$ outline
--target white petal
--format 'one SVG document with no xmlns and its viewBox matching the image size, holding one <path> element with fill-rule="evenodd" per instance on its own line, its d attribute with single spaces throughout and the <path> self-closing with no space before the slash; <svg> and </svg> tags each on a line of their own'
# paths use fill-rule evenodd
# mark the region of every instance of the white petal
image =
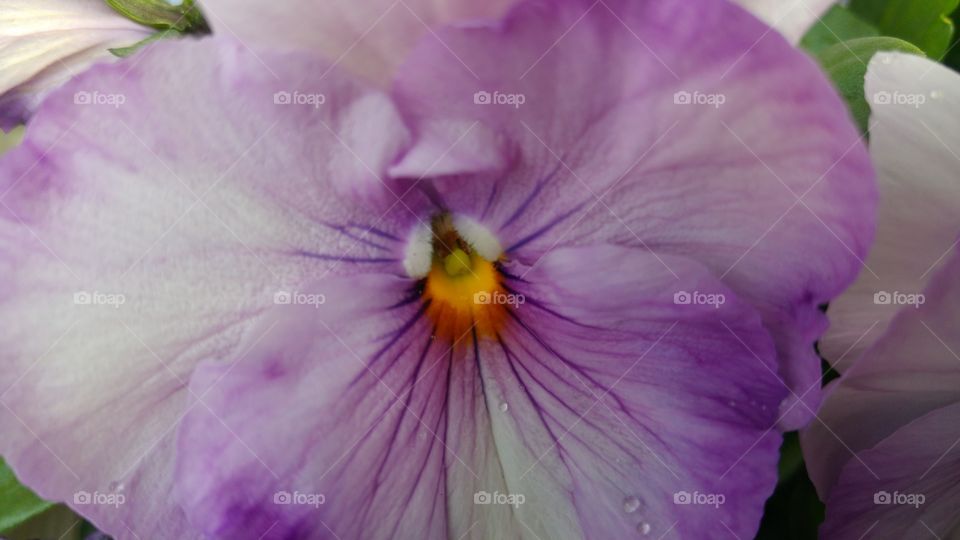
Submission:
<svg viewBox="0 0 960 540">
<path fill-rule="evenodd" d="M 866 92 L 872 108 L 871 151 L 877 169 L 881 200 L 876 243 L 860 277 L 847 292 L 831 304 L 828 313 L 833 325 L 821 342 L 821 352 L 843 371 L 887 328 L 890 319 L 901 308 L 913 309 L 910 295 L 922 292 L 929 279 L 945 261 L 960 232 L 960 181 L 957 174 L 960 162 L 960 75 L 928 59 L 897 53 L 881 53 L 873 58 L 866 77 Z"/>
<path fill-rule="evenodd" d="M 836 1 L 833 0 L 735 0 L 741 5 L 771 26 L 779 31 L 791 42 L 797 43 L 818 18 Z"/>
<path fill-rule="evenodd" d="M 56 86 L 85 68 L 95 60 L 112 58 L 108 48 L 131 45 L 149 36 L 152 30 L 134 23 L 115 12 L 103 0 L 0 0 L 0 123 L 35 106 L 46 90 Z"/>
</svg>

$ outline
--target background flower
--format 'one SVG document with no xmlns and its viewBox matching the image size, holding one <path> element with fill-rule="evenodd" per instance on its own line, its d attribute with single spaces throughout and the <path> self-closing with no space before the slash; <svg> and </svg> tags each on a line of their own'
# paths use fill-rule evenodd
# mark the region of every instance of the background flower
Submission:
<svg viewBox="0 0 960 540">
<path fill-rule="evenodd" d="M 119 15 L 102 0 L 0 0 L 0 129 L 7 129 L 23 121 L 49 91 L 96 61 L 113 57 L 108 48 L 129 46 L 147 38 L 153 31 Z"/>
<path fill-rule="evenodd" d="M 797 43 L 804 34 L 814 23 L 831 5 L 835 4 L 837 0 L 734 0 L 783 34 L 791 43 Z"/>
<path fill-rule="evenodd" d="M 858 358 L 885 330 L 893 316 L 905 305 L 892 294 L 913 295 L 921 293 L 938 268 L 947 261 L 951 247 L 960 233 L 960 192 L 956 190 L 955 173 L 960 150 L 955 144 L 960 135 L 953 120 L 959 110 L 960 75 L 932 61 L 910 55 L 886 53 L 876 56 L 870 64 L 865 92 L 873 110 L 871 125 L 871 154 L 877 167 L 881 199 L 876 242 L 858 279 L 850 289 L 831 303 L 829 313 L 832 324 L 820 343 L 821 352 L 841 372 Z"/>
<path fill-rule="evenodd" d="M 873 108 L 870 149 L 878 166 L 881 202 L 877 242 L 857 283 L 828 308 L 834 324 L 821 346 L 829 359 L 838 363 L 844 377 L 833 383 L 819 419 L 803 433 L 804 451 L 813 481 L 828 507 L 823 534 L 830 538 L 859 538 L 868 531 L 875 538 L 912 538 L 931 534 L 946 538 L 954 532 L 958 497 L 955 480 L 960 468 L 951 452 L 960 436 L 957 402 L 960 397 L 960 364 L 957 328 L 960 320 L 960 260 L 956 251 L 960 224 L 960 199 L 955 185 L 960 133 L 954 120 L 960 108 L 960 75 L 929 60 L 902 54 L 880 54 L 869 64 L 866 91 Z"/>
</svg>

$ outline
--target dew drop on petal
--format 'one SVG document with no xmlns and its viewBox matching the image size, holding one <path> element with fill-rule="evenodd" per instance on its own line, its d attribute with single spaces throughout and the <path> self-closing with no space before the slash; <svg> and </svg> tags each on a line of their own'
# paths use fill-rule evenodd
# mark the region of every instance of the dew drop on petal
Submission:
<svg viewBox="0 0 960 540">
<path fill-rule="evenodd" d="M 651 530 L 651 525 L 646 522 L 641 522 L 637 527 L 638 533 L 645 536 L 650 534 Z"/>
<path fill-rule="evenodd" d="M 640 506 L 640 501 L 636 496 L 631 496 L 624 499 L 623 504 L 623 508 L 626 513 L 632 513 L 638 510 Z"/>
<path fill-rule="evenodd" d="M 499 410 L 504 413 L 508 411 L 509 407 L 508 403 L 504 402 L 502 402 L 499 406 Z"/>
</svg>

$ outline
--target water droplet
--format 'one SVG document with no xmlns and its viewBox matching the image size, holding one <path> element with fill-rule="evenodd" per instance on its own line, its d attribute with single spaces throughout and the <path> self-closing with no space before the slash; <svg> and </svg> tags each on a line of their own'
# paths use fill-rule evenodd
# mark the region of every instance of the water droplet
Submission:
<svg viewBox="0 0 960 540">
<path fill-rule="evenodd" d="M 504 413 L 508 411 L 509 407 L 508 403 L 504 402 L 502 402 L 499 406 L 499 410 Z"/>
<path fill-rule="evenodd" d="M 645 536 L 650 534 L 652 528 L 650 524 L 646 522 L 641 522 L 637 527 L 638 533 Z"/>
<path fill-rule="evenodd" d="M 624 511 L 627 513 L 632 513 L 638 510 L 641 504 L 639 499 L 635 496 L 631 496 L 624 499 L 623 504 Z"/>
</svg>

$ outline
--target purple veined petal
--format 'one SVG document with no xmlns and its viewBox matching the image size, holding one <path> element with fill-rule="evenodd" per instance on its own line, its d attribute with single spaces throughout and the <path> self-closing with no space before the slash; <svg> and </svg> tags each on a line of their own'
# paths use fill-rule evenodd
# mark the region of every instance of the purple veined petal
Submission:
<svg viewBox="0 0 960 540">
<path fill-rule="evenodd" d="M 396 69 L 419 39 L 432 33 L 438 25 L 457 23 L 474 23 L 495 19 L 518 0 L 485 0 L 481 2 L 466 0 L 295 0 L 280 3 L 268 0 L 203 0 L 204 12 L 215 32 L 234 36 L 245 42 L 286 49 L 305 49 L 334 60 L 348 71 L 385 86 L 393 79 Z"/>
<path fill-rule="evenodd" d="M 798 43 L 803 36 L 817 20 L 831 6 L 836 3 L 836 0 L 733 0 L 781 33 L 792 43 Z"/>
<path fill-rule="evenodd" d="M 103 0 L 0 0 L 0 129 L 5 129 L 24 121 L 49 91 L 85 69 L 95 61 L 112 58 L 109 48 L 130 46 L 148 37 L 152 30 L 127 19 L 115 12 Z"/>
<path fill-rule="evenodd" d="M 957 480 L 960 473 L 960 457 L 955 448 L 960 437 L 960 403 L 954 403 L 923 415 L 899 428 L 872 448 L 859 453 L 859 459 L 848 462 L 826 504 L 826 519 L 821 529 L 821 537 L 841 540 L 867 538 L 898 540 L 906 538 L 954 538 L 957 533 L 957 509 L 960 505 L 960 488 Z"/>
<path fill-rule="evenodd" d="M 48 499 L 65 502 L 116 538 L 194 538 L 181 512 L 169 499 L 175 427 L 193 401 L 185 386 L 199 360 L 230 357 L 268 307 L 297 301 L 300 282 L 330 273 L 402 272 L 403 236 L 427 203 L 414 193 L 388 211 L 375 211 L 366 203 L 377 197 L 368 175 L 381 175 L 407 140 L 405 129 L 385 105 L 389 99 L 333 71 L 321 77 L 328 66 L 309 55 L 287 54 L 268 71 L 261 62 L 275 60 L 269 53 L 253 54 L 230 39 L 207 40 L 158 43 L 131 60 L 92 68 L 49 96 L 33 119 L 24 143 L 3 156 L 0 168 L 0 324 L 4 329 L 0 342 L 0 452 L 26 484 Z M 344 144 L 376 130 L 376 143 L 352 150 Z M 362 168 L 349 158 L 365 160 Z"/>
<path fill-rule="evenodd" d="M 913 308 L 909 303 L 923 291 L 927 283 L 946 262 L 960 232 L 960 196 L 956 179 L 957 157 L 960 153 L 960 127 L 955 120 L 960 112 L 960 75 L 934 61 L 911 55 L 883 53 L 872 58 L 866 77 L 866 97 L 872 108 L 871 129 L 871 153 L 877 166 L 881 203 L 879 211 L 877 238 L 866 264 L 874 271 L 864 271 L 849 289 L 829 305 L 831 327 L 821 340 L 820 351 L 841 371 L 847 369 L 883 333 L 898 310 Z"/>
<path fill-rule="evenodd" d="M 320 281 L 310 290 L 326 299 L 316 307 L 277 308 L 270 333 L 230 364 L 208 363 L 198 369 L 190 385 L 206 405 L 189 412 L 178 437 L 177 497 L 210 538 L 407 538 L 612 538 L 671 534 L 694 538 L 750 537 L 756 532 L 764 501 L 776 484 L 777 408 L 787 389 L 776 377 L 773 343 L 753 308 L 738 300 L 700 265 L 675 255 L 661 259 L 635 248 L 601 246 L 557 250 L 532 269 L 519 264 L 501 268 L 514 308 L 497 336 L 478 337 L 470 328 L 454 345 L 431 337 L 433 325 L 410 282 L 387 276 L 336 277 Z"/>
<path fill-rule="evenodd" d="M 810 477 L 823 500 L 833 497 L 833 488 L 842 471 L 858 459 L 855 455 L 872 448 L 904 426 L 930 412 L 960 402 L 960 363 L 955 355 L 960 348 L 960 337 L 956 332 L 960 319 L 960 255 L 954 249 L 923 292 L 923 302 L 915 308 L 904 308 L 894 317 L 887 330 L 841 378 L 831 384 L 818 419 L 810 424 L 802 434 L 802 444 Z"/>
<path fill-rule="evenodd" d="M 512 168 L 490 175 L 461 176 L 436 182 L 449 208 L 488 222 L 512 255 L 531 262 L 557 245 L 576 245 L 604 241 L 690 256 L 701 261 L 760 309 L 777 342 L 782 372 L 793 391 L 782 409 L 785 427 L 801 426 L 819 404 L 820 362 L 812 346 L 827 324 L 818 306 L 841 292 L 859 272 L 872 236 L 876 196 L 869 156 L 835 91 L 811 59 L 735 5 L 713 1 L 528 2 L 518 6 L 496 27 L 444 29 L 432 40 L 424 40 L 401 71 L 396 92 L 407 116 L 426 127 L 437 117 L 482 123 L 504 138 Z M 418 173 L 403 161 L 397 166 L 412 177 Z"/>
</svg>

